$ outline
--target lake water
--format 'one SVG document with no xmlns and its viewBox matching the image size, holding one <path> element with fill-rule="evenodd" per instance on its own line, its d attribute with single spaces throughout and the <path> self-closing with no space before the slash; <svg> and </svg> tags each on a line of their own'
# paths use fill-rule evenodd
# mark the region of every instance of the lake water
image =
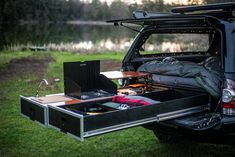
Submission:
<svg viewBox="0 0 235 157">
<path fill-rule="evenodd" d="M 2 28 L 1 32 L 0 49 L 23 50 L 28 49 L 32 47 L 43 47 L 49 50 L 67 51 L 76 52 L 92 52 L 119 51 L 126 51 L 130 44 L 136 33 L 132 31 L 125 28 L 119 27 L 115 27 L 112 25 L 88 25 L 66 24 L 50 24 L 46 25 L 17 25 L 6 26 Z"/>
<path fill-rule="evenodd" d="M 32 48 L 39 47 L 46 50 L 57 51 L 64 51 L 86 53 L 93 53 L 106 52 L 117 51 L 126 52 L 135 36 L 138 33 L 123 27 L 115 27 L 112 25 L 105 25 L 97 24 L 99 25 L 91 24 L 93 25 L 85 24 L 48 24 L 46 25 L 13 25 L 2 27 L 0 30 L 0 49 L 21 50 L 26 50 Z M 209 43 L 208 35 L 198 34 L 187 34 L 183 35 L 175 34 L 168 34 L 164 35 L 151 35 L 146 43 L 143 47 L 146 51 L 147 54 L 149 51 L 162 52 L 179 52 L 184 51 L 188 52 L 203 51 L 207 50 Z"/>
</svg>

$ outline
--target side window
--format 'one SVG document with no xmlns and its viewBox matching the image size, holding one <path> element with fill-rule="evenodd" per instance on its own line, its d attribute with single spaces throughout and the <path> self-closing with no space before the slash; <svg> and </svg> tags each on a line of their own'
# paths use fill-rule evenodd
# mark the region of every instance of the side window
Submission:
<svg viewBox="0 0 235 157">
<path fill-rule="evenodd" d="M 140 55 L 151 54 L 170 53 L 185 52 L 189 52 L 190 54 L 194 52 L 196 53 L 199 52 L 206 52 L 209 48 L 209 34 L 203 34 L 187 33 L 183 34 L 177 33 L 171 33 L 167 34 L 153 34 L 149 36 L 149 37 L 143 45 L 140 51 Z"/>
</svg>

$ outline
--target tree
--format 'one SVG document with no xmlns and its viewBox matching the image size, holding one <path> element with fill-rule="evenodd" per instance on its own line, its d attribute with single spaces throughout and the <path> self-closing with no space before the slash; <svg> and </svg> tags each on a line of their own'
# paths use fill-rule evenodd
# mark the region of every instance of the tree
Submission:
<svg viewBox="0 0 235 157">
<path fill-rule="evenodd" d="M 7 2 L 6 0 L 3 10 L 3 14 L 4 20 L 6 20 L 13 23 L 18 20 L 17 13 L 16 2 L 13 0 L 8 0 Z"/>
<path fill-rule="evenodd" d="M 123 2 L 119 0 L 115 1 L 110 5 L 110 11 L 111 9 L 110 15 L 111 13 L 111 18 L 121 18 L 129 16 L 127 15 L 128 11 L 128 6 Z"/>
<path fill-rule="evenodd" d="M 0 3 L 0 25 L 3 23 L 4 19 L 4 9 L 6 0 L 5 2 L 5 0 L 1 0 Z"/>
</svg>

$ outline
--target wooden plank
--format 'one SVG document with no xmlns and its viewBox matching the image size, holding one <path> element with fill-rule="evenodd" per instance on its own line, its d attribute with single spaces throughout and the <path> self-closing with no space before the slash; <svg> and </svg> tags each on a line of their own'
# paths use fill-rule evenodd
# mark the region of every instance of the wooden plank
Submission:
<svg viewBox="0 0 235 157">
<path fill-rule="evenodd" d="M 107 78 L 112 79 L 117 79 L 130 78 L 145 77 L 151 74 L 147 73 L 132 71 L 123 71 L 125 72 L 117 71 L 109 71 L 107 72 L 103 72 L 99 73 L 102 74 L 106 76 Z"/>
<path fill-rule="evenodd" d="M 52 96 L 38 97 L 32 98 L 32 100 L 36 101 L 43 104 L 53 103 L 60 102 L 64 102 L 74 100 L 70 98 L 63 95 L 54 95 Z"/>
</svg>

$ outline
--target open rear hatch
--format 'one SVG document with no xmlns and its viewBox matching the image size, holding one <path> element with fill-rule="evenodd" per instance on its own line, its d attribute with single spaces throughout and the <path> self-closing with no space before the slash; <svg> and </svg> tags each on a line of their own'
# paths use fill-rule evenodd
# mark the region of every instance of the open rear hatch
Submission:
<svg viewBox="0 0 235 157">
<path fill-rule="evenodd" d="M 118 130 L 131 127 L 149 123 L 154 122 L 159 122 L 184 116 L 202 112 L 208 109 L 209 105 L 209 98 L 208 94 L 190 91 L 171 89 L 155 92 L 139 95 L 160 102 L 155 103 L 145 106 L 137 106 L 122 110 L 114 107 L 105 106 L 104 103 L 111 102 L 113 98 L 109 98 L 102 100 L 97 100 L 60 106 L 48 106 L 49 120 L 49 126 L 59 129 L 59 130 L 69 134 L 78 139 L 83 141 L 84 138 Z"/>
</svg>

